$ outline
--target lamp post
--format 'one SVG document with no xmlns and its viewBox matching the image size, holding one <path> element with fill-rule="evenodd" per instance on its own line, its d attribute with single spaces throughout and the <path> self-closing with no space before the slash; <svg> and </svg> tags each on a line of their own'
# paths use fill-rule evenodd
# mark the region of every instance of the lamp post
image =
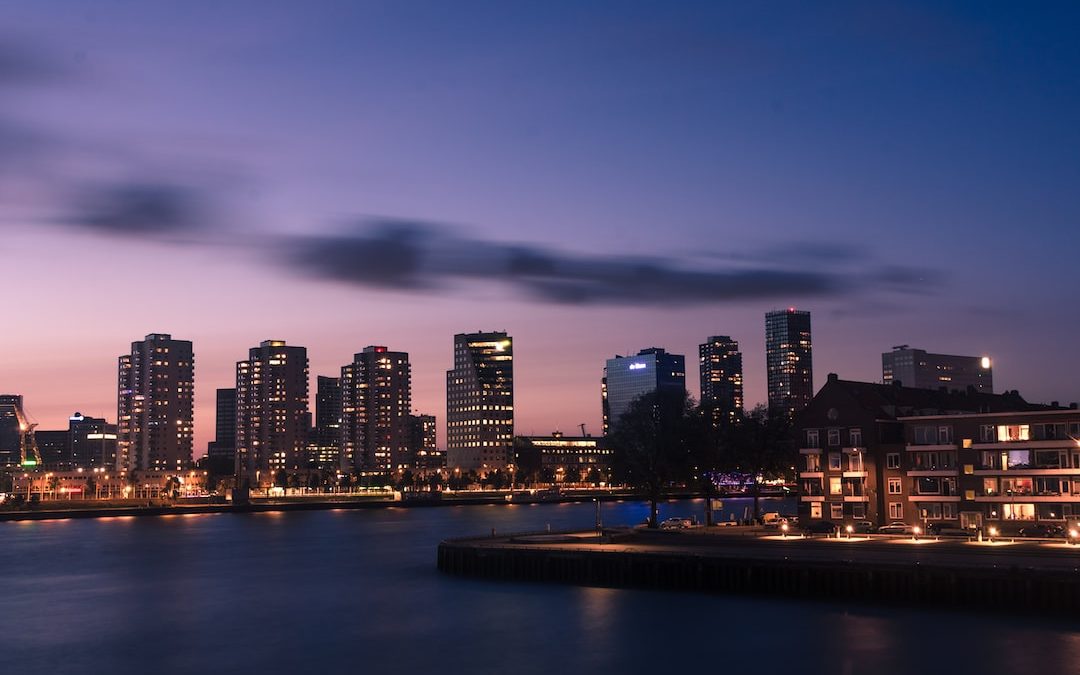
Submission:
<svg viewBox="0 0 1080 675">
<path fill-rule="evenodd" d="M 789 531 L 789 526 L 787 522 L 781 524 L 782 538 L 786 539 L 788 531 Z"/>
<path fill-rule="evenodd" d="M 848 539 L 851 539 L 852 534 L 854 530 L 853 526 L 849 524 L 845 528 L 846 533 Z"/>
<path fill-rule="evenodd" d="M 916 526 L 913 527 L 912 534 L 913 534 L 912 539 L 914 541 L 918 541 L 918 539 L 919 535 L 922 531 L 920 527 L 916 525 Z"/>
<path fill-rule="evenodd" d="M 999 535 L 998 528 L 991 526 L 988 531 L 989 537 L 988 539 L 989 543 L 993 543 L 993 538 Z"/>
</svg>

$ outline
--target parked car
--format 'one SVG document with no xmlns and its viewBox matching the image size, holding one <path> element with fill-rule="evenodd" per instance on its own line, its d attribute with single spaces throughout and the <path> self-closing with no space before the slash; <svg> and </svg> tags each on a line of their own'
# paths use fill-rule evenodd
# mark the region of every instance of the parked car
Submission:
<svg viewBox="0 0 1080 675">
<path fill-rule="evenodd" d="M 877 531 L 879 534 L 902 535 L 914 534 L 914 526 L 903 523 L 895 522 L 878 528 Z"/>
<path fill-rule="evenodd" d="M 954 524 L 948 523 L 932 523 L 927 527 L 928 531 L 930 535 L 948 537 L 952 536 L 959 537 L 969 537 L 974 536 L 975 531 L 961 528 Z"/>
<path fill-rule="evenodd" d="M 766 512 L 760 516 L 759 520 L 762 525 L 767 528 L 772 528 L 779 527 L 783 521 L 783 516 L 778 512 Z"/>
<path fill-rule="evenodd" d="M 812 521 L 807 523 L 803 528 L 804 531 L 809 534 L 822 534 L 835 532 L 838 526 L 834 523 L 826 520 L 820 521 Z"/>
<path fill-rule="evenodd" d="M 685 529 L 692 526 L 690 519 L 676 517 L 672 517 L 666 519 L 660 523 L 659 528 L 662 529 Z"/>
<path fill-rule="evenodd" d="M 1065 529 L 1059 525 L 1049 524 L 1037 524 L 1024 527 L 1019 530 L 1020 537 L 1045 538 L 1062 538 L 1066 536 Z"/>
<path fill-rule="evenodd" d="M 870 521 L 862 520 L 864 521 L 856 521 L 849 524 L 853 528 L 851 533 L 860 534 L 869 534 L 875 532 L 876 526 Z M 845 526 L 845 532 L 847 527 Z"/>
</svg>

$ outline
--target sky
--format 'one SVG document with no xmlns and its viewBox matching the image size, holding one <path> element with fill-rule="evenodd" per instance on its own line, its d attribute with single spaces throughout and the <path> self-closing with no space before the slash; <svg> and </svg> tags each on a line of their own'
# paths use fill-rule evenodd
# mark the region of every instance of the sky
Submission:
<svg viewBox="0 0 1080 675">
<path fill-rule="evenodd" d="M 730 335 L 742 345 L 748 403 L 765 400 L 764 312 L 792 305 L 813 312 L 815 387 L 832 371 L 848 379 L 881 380 L 880 354 L 901 343 L 938 352 L 992 356 L 996 390 L 1017 389 L 1031 401 L 1080 400 L 1076 263 L 1080 250 L 1080 7 L 1074 3 L 954 2 L 283 2 L 9 1 L 0 4 L 0 251 L 9 317 L 0 324 L 0 391 L 24 394 L 27 413 L 44 428 L 63 428 L 72 411 L 116 419 L 116 358 L 149 332 L 193 340 L 196 358 L 196 458 L 212 438 L 214 389 L 233 385 L 235 363 L 263 339 L 282 339 L 308 348 L 312 375 L 332 375 L 368 344 L 411 353 L 415 410 L 445 418 L 445 381 L 454 333 L 506 329 L 515 339 L 516 432 L 600 431 L 600 380 L 604 359 L 657 345 L 688 356 L 688 388 L 697 393 L 696 348 L 709 335 Z"/>
</svg>

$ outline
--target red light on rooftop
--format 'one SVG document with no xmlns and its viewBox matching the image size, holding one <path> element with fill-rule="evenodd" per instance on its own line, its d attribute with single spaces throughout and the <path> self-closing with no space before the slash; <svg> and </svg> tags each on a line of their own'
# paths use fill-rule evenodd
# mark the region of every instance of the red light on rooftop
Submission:
<svg viewBox="0 0 1080 675">
<path fill-rule="evenodd" d="M 376 346 L 374 350 L 377 353 L 382 353 L 387 352 L 387 347 L 383 346 Z"/>
</svg>

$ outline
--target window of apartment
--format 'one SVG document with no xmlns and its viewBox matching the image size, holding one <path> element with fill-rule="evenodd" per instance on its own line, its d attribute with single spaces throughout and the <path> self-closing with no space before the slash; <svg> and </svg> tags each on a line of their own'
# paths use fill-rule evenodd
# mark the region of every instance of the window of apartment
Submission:
<svg viewBox="0 0 1080 675">
<path fill-rule="evenodd" d="M 936 444 L 937 438 L 937 431 L 936 427 L 926 426 L 916 426 L 914 429 L 914 445 L 929 445 Z"/>
<path fill-rule="evenodd" d="M 997 451 L 982 451 L 980 454 L 980 466 L 984 469 L 996 469 L 1000 467 L 1000 462 L 1001 454 Z"/>
<path fill-rule="evenodd" d="M 915 480 L 916 489 L 915 493 L 921 495 L 934 495 L 941 494 L 941 482 L 939 478 L 924 477 L 920 477 Z"/>
<path fill-rule="evenodd" d="M 810 505 L 810 518 L 820 519 L 822 516 L 822 502 L 812 502 Z"/>
<path fill-rule="evenodd" d="M 1039 477 L 1035 478 L 1034 490 L 1036 495 L 1041 496 L 1058 496 L 1064 494 L 1068 495 L 1069 484 L 1069 480 L 1055 476 L 1053 477 Z"/>
<path fill-rule="evenodd" d="M 902 494 L 902 484 L 900 478 L 888 478 L 888 494 L 893 495 L 897 495 Z"/>
<path fill-rule="evenodd" d="M 842 478 L 838 477 L 829 478 L 829 486 L 831 495 L 841 495 L 843 490 L 842 489 Z"/>
<path fill-rule="evenodd" d="M 820 455 L 815 454 L 806 455 L 806 471 L 811 472 L 820 472 L 821 468 Z"/>
<path fill-rule="evenodd" d="M 886 458 L 886 465 L 888 469 L 900 469 L 901 467 L 900 453 L 887 453 Z"/>
<path fill-rule="evenodd" d="M 919 505 L 918 510 L 920 519 L 927 520 L 940 520 L 942 517 L 942 504 L 935 502 L 927 502 Z"/>
<path fill-rule="evenodd" d="M 1002 453 L 1002 468 L 1007 469 L 1031 468 L 1031 451 L 1027 450 L 1010 450 Z"/>
<path fill-rule="evenodd" d="M 958 518 L 958 511 L 956 503 L 949 502 L 942 504 L 942 518 L 948 520 L 954 520 Z"/>
<path fill-rule="evenodd" d="M 938 468 L 939 464 L 939 456 L 937 452 L 917 452 L 912 454 L 911 458 L 912 462 L 912 468 L 915 470 L 934 470 Z"/>
<path fill-rule="evenodd" d="M 1042 503 L 1037 505 L 1037 514 L 1039 520 L 1062 520 L 1066 518 L 1065 510 L 1061 507 L 1072 505 L 1061 505 L 1049 503 Z"/>
<path fill-rule="evenodd" d="M 1031 477 L 1022 477 L 1018 478 L 1001 478 L 1001 491 L 1006 495 L 1014 496 L 1021 495 L 1031 495 L 1033 490 L 1033 482 Z"/>
<path fill-rule="evenodd" d="M 1069 422 L 1069 435 L 1074 438 L 1080 437 L 1080 422 Z"/>
<path fill-rule="evenodd" d="M 806 448 L 820 448 L 819 434 L 819 430 L 815 429 L 808 429 L 806 432 Z"/>
<path fill-rule="evenodd" d="M 1063 468 L 1062 459 L 1063 454 L 1056 450 L 1050 451 L 1037 451 L 1034 453 L 1035 457 L 1035 466 L 1039 468 Z M 1064 468 L 1067 468 L 1067 454 L 1066 457 Z"/>
<path fill-rule="evenodd" d="M 821 480 L 818 479 L 803 480 L 803 489 L 802 494 L 806 496 L 822 496 L 823 494 Z"/>
<path fill-rule="evenodd" d="M 848 471 L 864 471 L 863 457 L 861 453 L 852 453 L 848 455 L 849 467 Z"/>
<path fill-rule="evenodd" d="M 1006 520 L 1034 520 L 1035 516 L 1035 508 L 1034 504 L 1028 503 L 1006 503 L 1002 505 L 1002 518 Z"/>
<path fill-rule="evenodd" d="M 892 520 L 903 520 L 903 502 L 890 502 L 888 507 L 889 517 Z"/>
<path fill-rule="evenodd" d="M 853 428 L 849 430 L 849 440 L 851 447 L 862 447 L 863 443 L 862 438 L 862 433 L 860 428 Z"/>
<path fill-rule="evenodd" d="M 831 447 L 840 446 L 841 442 L 840 437 L 840 429 L 827 429 L 827 435 L 828 445 Z"/>
<path fill-rule="evenodd" d="M 843 503 L 834 503 L 830 505 L 830 517 L 834 520 L 841 520 L 844 518 L 843 509 Z"/>
<path fill-rule="evenodd" d="M 938 429 L 937 439 L 939 444 L 949 444 L 953 443 L 953 426 L 939 426 Z"/>
<path fill-rule="evenodd" d="M 998 437 L 999 442 L 1026 441 L 1030 440 L 1030 432 L 1029 425 L 1001 425 L 997 427 Z"/>
<path fill-rule="evenodd" d="M 841 470 L 841 453 L 828 453 L 828 459 L 829 469 L 837 471 Z"/>
<path fill-rule="evenodd" d="M 866 504 L 857 502 L 852 504 L 852 517 L 855 519 L 866 519 Z"/>
<path fill-rule="evenodd" d="M 995 442 L 997 436 L 996 427 L 993 425 L 980 425 L 980 442 Z"/>
<path fill-rule="evenodd" d="M 998 494 L 998 479 L 995 477 L 987 477 L 983 479 L 983 496 L 994 496 Z"/>
</svg>

